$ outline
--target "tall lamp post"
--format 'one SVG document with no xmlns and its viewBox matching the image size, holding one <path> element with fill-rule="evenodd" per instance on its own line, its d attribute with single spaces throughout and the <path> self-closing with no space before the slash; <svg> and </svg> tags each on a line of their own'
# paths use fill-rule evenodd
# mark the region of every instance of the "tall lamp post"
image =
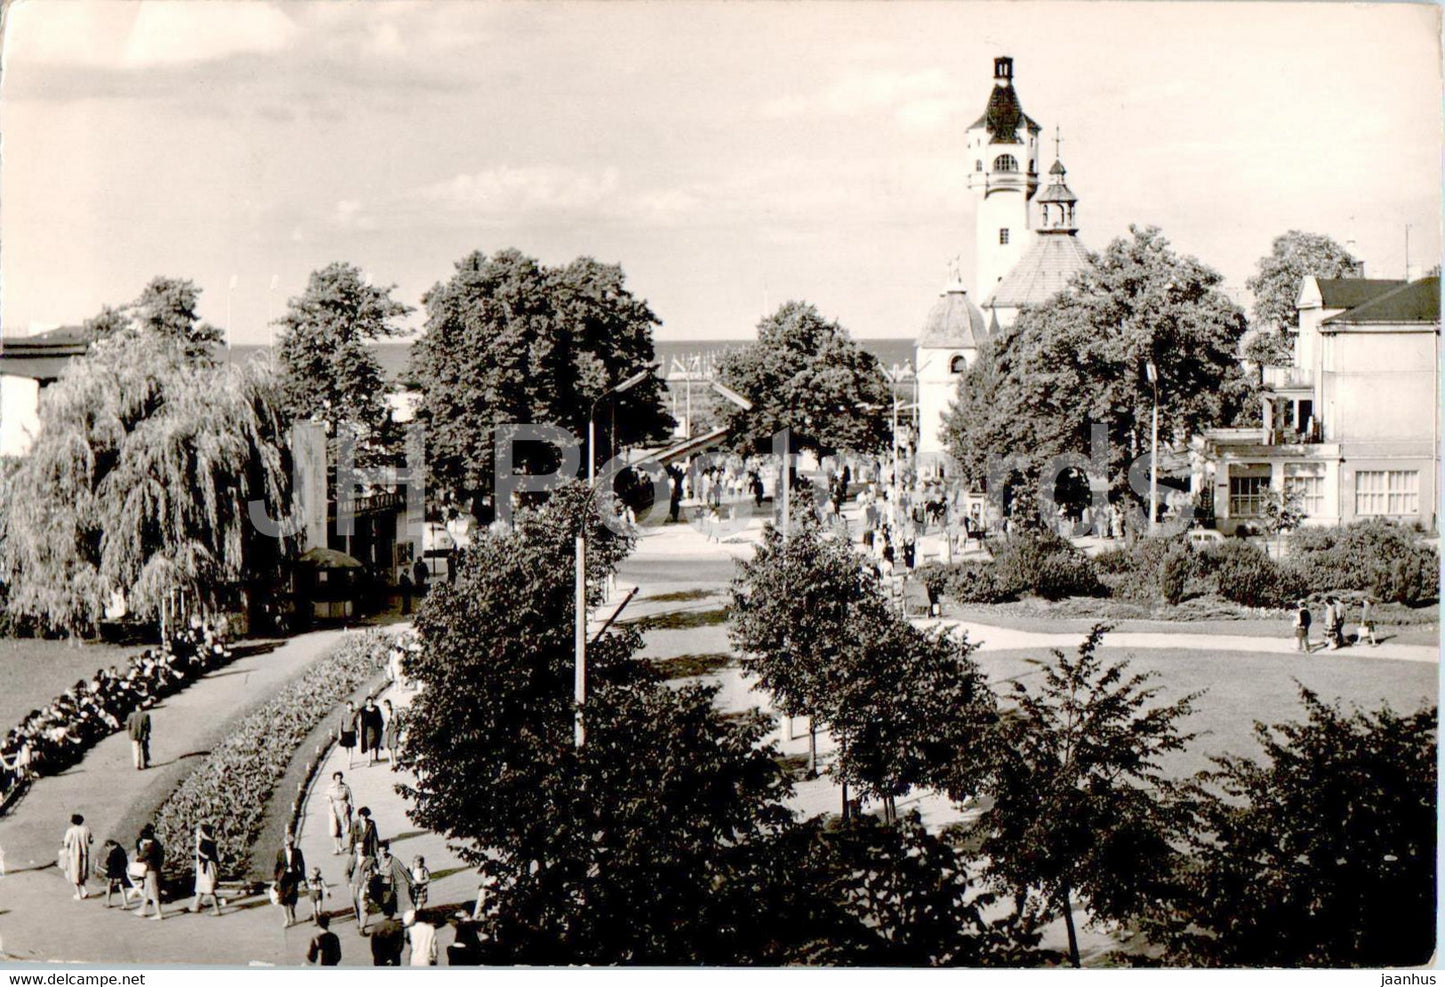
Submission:
<svg viewBox="0 0 1445 987">
<path fill-rule="evenodd" d="M 574 648 L 575 652 L 574 697 L 576 708 L 574 726 L 574 744 L 579 749 L 585 744 L 585 729 L 583 721 L 582 706 L 586 697 L 586 629 L 587 617 L 586 594 L 586 522 L 584 518 L 575 537 L 574 616 Z M 593 402 L 589 411 L 587 454 L 587 478 L 589 497 L 595 493 L 595 417 L 598 406 L 605 400 L 629 390 L 649 377 L 657 366 L 652 365 L 634 374 L 601 395 Z"/>
<path fill-rule="evenodd" d="M 1158 498 L 1158 428 L 1159 416 L 1158 373 L 1156 363 L 1151 358 L 1146 365 L 1146 374 L 1153 391 L 1153 403 L 1151 427 L 1150 490 L 1150 509 L 1147 532 L 1152 538 L 1157 532 Z"/>
</svg>

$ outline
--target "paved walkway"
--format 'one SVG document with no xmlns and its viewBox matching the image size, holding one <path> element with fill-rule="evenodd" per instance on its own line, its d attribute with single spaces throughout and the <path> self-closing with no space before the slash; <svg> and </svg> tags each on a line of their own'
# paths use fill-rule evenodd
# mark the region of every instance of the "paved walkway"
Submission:
<svg viewBox="0 0 1445 987">
<path fill-rule="evenodd" d="M 132 916 L 105 910 L 99 900 L 75 902 L 54 860 L 71 812 L 82 813 L 95 834 L 95 851 L 111 835 L 128 848 L 134 845 L 135 830 L 226 733 L 231 720 L 269 696 L 333 646 L 346 631 L 320 631 L 293 638 L 273 650 L 244 656 L 206 676 L 153 709 L 152 770 L 134 771 L 128 738 L 121 732 L 102 741 L 76 766 L 61 775 L 39 779 L 12 813 L 0 821 L 0 845 L 5 848 L 7 876 L 0 880 L 0 934 L 5 954 L 18 959 L 146 964 L 160 962 L 246 962 L 264 957 L 239 931 L 243 917 L 227 922 L 191 916 L 171 922 L 140 922 Z M 211 940 L 198 950 L 196 936 Z M 189 854 L 189 847 L 166 849 Z"/>
</svg>

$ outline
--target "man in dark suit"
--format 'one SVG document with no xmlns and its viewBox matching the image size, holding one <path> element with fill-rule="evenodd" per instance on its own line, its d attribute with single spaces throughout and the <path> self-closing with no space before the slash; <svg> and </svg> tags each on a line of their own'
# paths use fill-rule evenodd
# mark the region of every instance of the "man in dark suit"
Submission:
<svg viewBox="0 0 1445 987">
<path fill-rule="evenodd" d="M 371 933 L 371 948 L 374 966 L 400 966 L 406 942 L 405 931 L 401 923 L 395 917 L 384 917 Z"/>
<path fill-rule="evenodd" d="M 150 766 L 150 755 L 149 742 L 151 734 L 151 720 L 149 712 L 143 709 L 136 709 L 127 718 L 127 729 L 132 745 L 133 759 L 136 770 L 142 770 Z"/>
</svg>

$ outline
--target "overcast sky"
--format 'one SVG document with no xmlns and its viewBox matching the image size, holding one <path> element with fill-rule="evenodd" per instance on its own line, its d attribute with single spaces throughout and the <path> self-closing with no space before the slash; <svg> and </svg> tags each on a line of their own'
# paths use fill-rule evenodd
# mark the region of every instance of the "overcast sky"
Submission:
<svg viewBox="0 0 1445 987">
<path fill-rule="evenodd" d="M 956 256 L 972 284 L 974 204 L 965 184 L 964 130 L 985 108 L 995 55 L 1012 54 L 1022 106 L 1051 133 L 1058 124 L 1085 244 L 1097 250 L 1133 223 L 1158 224 L 1180 250 L 1195 254 L 1240 288 L 1276 234 L 1299 227 L 1351 242 L 1372 276 L 1402 276 L 1408 223 L 1412 266 L 1430 267 L 1440 256 L 1441 103 L 1439 10 L 1427 5 L 1136 3 L 594 3 L 590 4 L 106 2 L 19 1 L 8 8 L 0 105 L 0 295 L 5 334 L 84 319 L 105 304 L 127 302 L 157 273 L 192 278 L 203 288 L 202 315 L 255 343 L 313 270 L 337 259 L 357 263 L 411 306 L 467 252 L 515 246 L 553 264 L 584 254 L 623 265 L 630 285 L 663 319 L 659 339 L 747 337 L 761 315 L 789 298 L 809 299 L 860 337 L 915 335 Z"/>
</svg>

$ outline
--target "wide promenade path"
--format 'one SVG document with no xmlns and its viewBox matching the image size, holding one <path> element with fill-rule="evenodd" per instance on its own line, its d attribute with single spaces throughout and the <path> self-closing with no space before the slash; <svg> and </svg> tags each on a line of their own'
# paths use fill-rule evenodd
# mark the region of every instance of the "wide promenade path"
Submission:
<svg viewBox="0 0 1445 987">
<path fill-rule="evenodd" d="M 98 743 L 77 766 L 60 775 L 39 779 L 11 813 L 0 820 L 0 847 L 4 848 L 7 874 L 0 882 L 0 949 L 15 959 L 149 964 L 159 962 L 242 962 L 270 957 L 244 956 L 219 947 L 237 933 L 238 922 L 199 917 L 147 923 L 115 910 L 107 911 L 98 900 L 76 902 L 54 861 L 71 813 L 82 813 L 94 833 L 97 853 L 105 837 L 113 837 L 131 850 L 139 827 L 225 734 L 231 721 L 276 691 L 333 646 L 348 631 L 319 631 L 296 637 L 271 650 L 246 655 L 213 672 L 153 708 L 152 769 L 140 773 L 133 769 L 129 740 L 123 731 Z M 168 854 L 192 852 L 188 847 L 167 847 Z"/>
</svg>

